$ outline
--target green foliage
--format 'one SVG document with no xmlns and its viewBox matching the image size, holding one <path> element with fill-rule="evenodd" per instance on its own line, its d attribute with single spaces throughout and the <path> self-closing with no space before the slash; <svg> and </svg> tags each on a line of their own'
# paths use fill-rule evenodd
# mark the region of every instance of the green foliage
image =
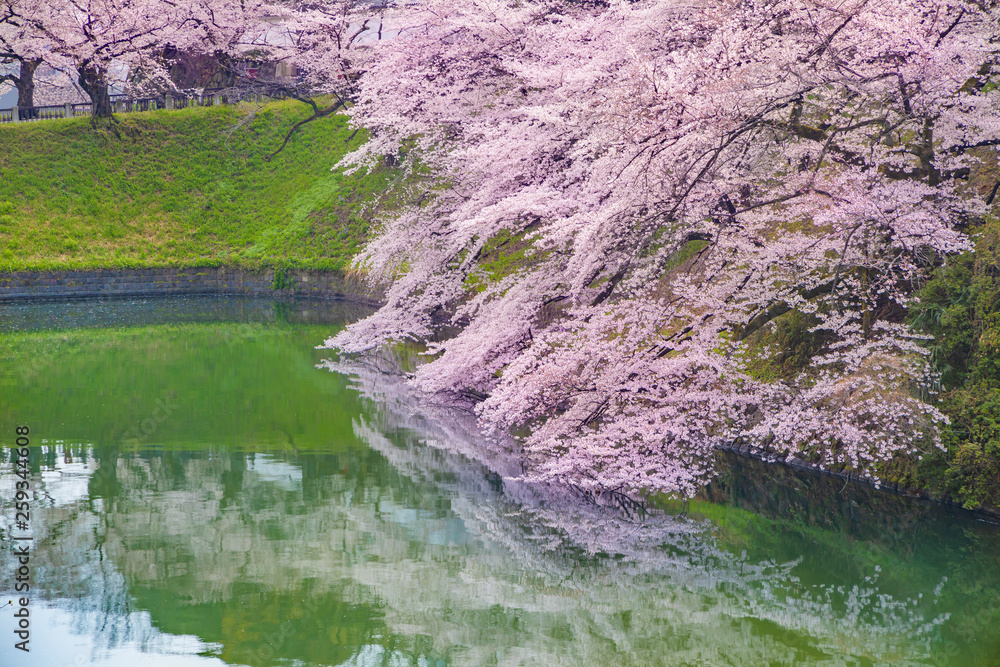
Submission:
<svg viewBox="0 0 1000 667">
<path fill-rule="evenodd" d="M 935 337 L 929 345 L 933 360 L 942 376 L 943 393 L 940 407 L 952 421 L 943 434 L 948 453 L 929 456 L 917 469 L 917 483 L 947 494 L 970 508 L 982 505 L 1000 506 L 1000 307 L 1000 221 L 990 217 L 975 234 L 976 251 L 954 259 L 938 270 L 920 293 L 920 303 L 911 310 L 910 322 L 916 328 Z"/>
<path fill-rule="evenodd" d="M 260 109 L 248 105 L 123 114 L 117 134 L 105 129 L 93 129 L 86 118 L 0 126 L 0 271 L 76 268 L 221 265 L 272 266 L 343 270 L 368 236 L 371 219 L 395 201 L 400 172 L 385 165 L 348 175 L 329 170 L 347 151 L 363 143 L 366 134 L 350 129 L 344 116 L 332 116 L 304 125 L 275 158 L 267 160 L 292 125 L 308 113 L 300 102 L 274 102 Z"/>
<path fill-rule="evenodd" d="M 283 266 L 277 266 L 274 271 L 272 286 L 273 290 L 281 290 L 293 288 L 293 282 L 287 274 L 287 269 Z"/>
<path fill-rule="evenodd" d="M 12 203 L 8 201 L 0 200 L 0 229 L 11 227 L 14 223 L 14 219 L 12 215 L 14 211 L 14 207 Z"/>
<path fill-rule="evenodd" d="M 973 327 L 969 326 L 975 310 L 974 293 L 983 285 L 973 286 L 973 276 L 975 272 L 975 255 L 967 254 L 953 259 L 937 270 L 933 279 L 929 281 L 920 294 L 920 302 L 910 309 L 910 323 L 916 330 L 934 335 L 934 340 L 928 344 L 933 362 L 942 376 L 942 382 L 949 387 L 961 386 L 966 378 L 975 346 Z"/>
<path fill-rule="evenodd" d="M 519 233 L 504 229 L 486 241 L 478 254 L 476 270 L 470 274 L 466 280 L 466 285 L 475 292 L 483 292 L 487 286 L 528 267 L 533 263 L 544 257 L 544 253 L 536 253 L 532 247 L 531 236 L 531 228 Z"/>
<path fill-rule="evenodd" d="M 665 265 L 663 271 L 666 272 L 672 271 L 682 265 L 696 254 L 708 246 L 708 241 L 698 239 L 689 241 L 685 243 L 674 253 L 670 256 Z"/>
<path fill-rule="evenodd" d="M 944 473 L 944 484 L 968 509 L 985 504 L 995 506 L 1000 505 L 1000 387 L 995 383 L 981 382 L 947 394 L 942 405 L 953 421 L 947 432 L 947 441 L 949 457 Z"/>
<path fill-rule="evenodd" d="M 794 377 L 807 368 L 811 359 L 820 349 L 824 342 L 821 333 L 809 331 L 817 322 L 815 316 L 793 310 L 776 318 L 769 326 L 763 327 L 748 339 L 747 370 L 751 376 L 758 380 L 771 382 Z"/>
</svg>

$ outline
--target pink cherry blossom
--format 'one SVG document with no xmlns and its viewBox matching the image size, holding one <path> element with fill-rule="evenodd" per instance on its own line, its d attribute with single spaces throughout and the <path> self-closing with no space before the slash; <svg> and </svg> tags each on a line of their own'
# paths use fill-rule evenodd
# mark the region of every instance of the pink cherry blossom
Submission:
<svg viewBox="0 0 1000 667">
<path fill-rule="evenodd" d="M 583 487 L 692 493 L 712 474 L 712 451 L 736 445 L 775 459 L 794 458 L 822 467 L 847 467 L 867 476 L 893 455 L 937 445 L 942 413 L 918 397 L 929 376 L 921 345 L 899 319 L 914 285 L 937 259 L 970 248 L 956 224 L 982 214 L 983 202 L 960 190 L 965 174 L 976 165 L 974 146 L 995 145 L 1000 134 L 998 95 L 984 84 L 995 68 L 996 13 L 968 3 L 946 0 L 789 1 L 684 3 L 673 0 L 598 3 L 435 0 L 393 10 L 397 36 L 371 46 L 351 114 L 374 137 L 341 164 L 352 169 L 393 153 L 435 174 L 412 192 L 410 207 L 385 221 L 356 263 L 374 282 L 388 285 L 386 307 L 326 342 L 331 347 L 354 353 L 400 339 L 429 339 L 442 324 L 459 325 L 459 333 L 431 345 L 433 359 L 419 368 L 412 382 L 423 389 L 472 398 L 483 425 L 523 436 L 530 479 L 568 481 Z M 772 353 L 754 342 L 790 309 L 811 316 L 826 343 L 798 376 L 776 380 L 753 372 Z M 501 275 L 484 268 L 481 256 L 502 231 L 523 255 Z"/>
</svg>

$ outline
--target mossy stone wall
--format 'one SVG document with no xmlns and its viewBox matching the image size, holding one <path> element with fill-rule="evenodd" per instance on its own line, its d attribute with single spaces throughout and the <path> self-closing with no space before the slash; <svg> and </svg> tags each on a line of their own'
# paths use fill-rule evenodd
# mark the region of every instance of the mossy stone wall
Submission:
<svg viewBox="0 0 1000 667">
<path fill-rule="evenodd" d="M 377 304 L 381 301 L 382 294 L 359 280 L 352 280 L 337 272 L 278 269 L 277 281 L 274 269 L 252 270 L 228 267 L 108 269 L 0 273 L 0 301 L 84 298 L 216 294 L 267 296 L 295 296 L 330 299 L 342 299 Z"/>
</svg>

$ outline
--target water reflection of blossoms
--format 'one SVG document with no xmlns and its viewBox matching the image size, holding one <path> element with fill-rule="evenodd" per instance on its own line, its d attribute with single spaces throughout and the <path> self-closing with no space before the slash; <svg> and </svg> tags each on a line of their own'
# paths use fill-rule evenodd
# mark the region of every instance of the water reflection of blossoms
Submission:
<svg viewBox="0 0 1000 667">
<path fill-rule="evenodd" d="M 883 591 L 877 566 L 859 584 L 805 583 L 795 575 L 798 562 L 754 562 L 720 545 L 709 525 L 656 511 L 648 511 L 616 494 L 597 496 L 566 487 L 530 484 L 520 480 L 521 466 L 516 444 L 482 434 L 468 411 L 409 388 L 392 357 L 385 356 L 325 362 L 325 368 L 352 376 L 356 390 L 372 404 L 372 419 L 355 421 L 356 433 L 400 472 L 417 483 L 438 486 L 467 530 L 486 546 L 479 568 L 469 562 L 462 577 L 478 580 L 481 599 L 437 600 L 443 608 L 500 605 L 507 609 L 566 614 L 576 638 L 591 637 L 581 656 L 626 654 L 638 663 L 669 654 L 671 662 L 699 661 L 703 664 L 828 660 L 850 657 L 904 664 L 927 661 L 940 647 L 940 627 L 949 617 L 935 605 L 945 580 L 934 589 L 903 597 Z M 401 623 L 421 625 L 393 600 L 404 594 L 386 587 L 379 592 L 393 599 L 389 606 L 402 612 Z"/>
</svg>

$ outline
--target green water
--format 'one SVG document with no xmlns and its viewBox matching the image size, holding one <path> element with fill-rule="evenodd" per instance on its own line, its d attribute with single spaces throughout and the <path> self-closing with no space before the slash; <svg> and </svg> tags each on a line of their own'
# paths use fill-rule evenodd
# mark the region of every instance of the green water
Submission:
<svg viewBox="0 0 1000 667">
<path fill-rule="evenodd" d="M 337 365 L 341 372 L 315 366 L 330 353 L 313 347 L 365 310 L 337 304 L 190 299 L 0 307 L 0 596 L 0 642 L 0 665 L 615 665 L 1000 665 L 1000 527 L 968 514 L 818 477 L 733 459 L 701 500 L 664 506 L 644 516 L 609 500 L 591 501 L 564 490 L 535 488 L 519 483 L 517 454 L 483 437 L 465 415 L 412 394 L 382 365 Z M 16 649 L 15 549 L 30 535 L 30 654 Z M 15 525 L 14 429 L 30 425 L 29 477 L 33 491 L 28 531 Z"/>
</svg>

